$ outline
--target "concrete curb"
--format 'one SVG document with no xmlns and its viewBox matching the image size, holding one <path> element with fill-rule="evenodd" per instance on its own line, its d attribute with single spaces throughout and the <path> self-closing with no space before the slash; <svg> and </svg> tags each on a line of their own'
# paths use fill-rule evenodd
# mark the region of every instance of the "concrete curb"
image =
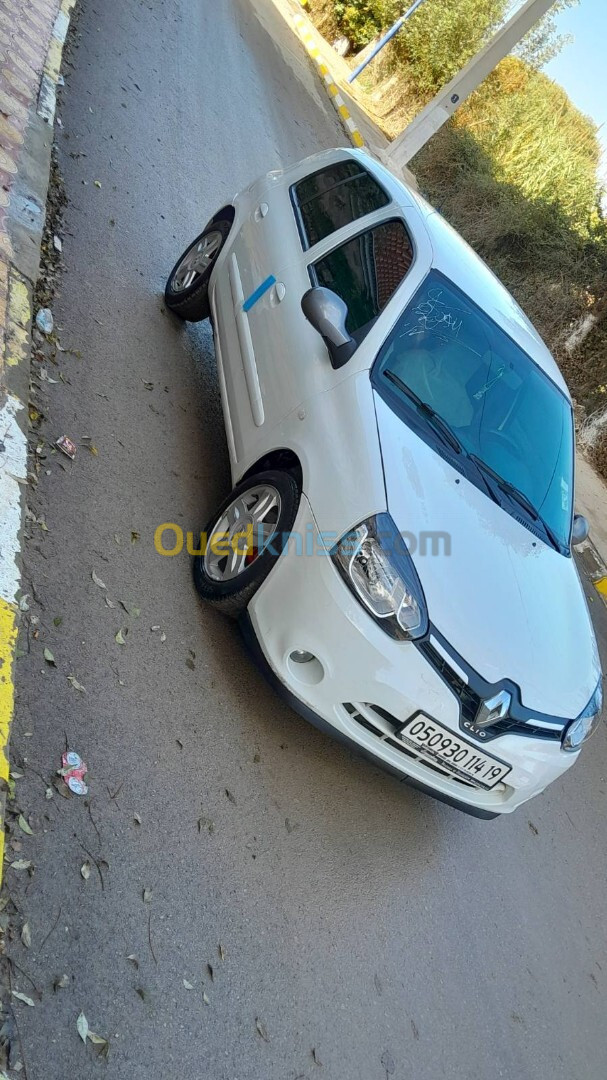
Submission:
<svg viewBox="0 0 607 1080">
<path fill-rule="evenodd" d="M 309 20 L 303 14 L 293 14 L 292 18 L 293 24 L 310 57 L 316 65 L 340 119 L 348 136 L 355 147 L 361 148 L 365 146 L 365 141 L 353 119 L 336 82 L 328 67 L 324 62 L 310 30 Z"/>
<path fill-rule="evenodd" d="M 599 551 L 593 542 L 590 538 L 577 548 L 578 557 L 588 578 L 607 607 L 607 567 Z"/>
<path fill-rule="evenodd" d="M 21 552 L 25 507 L 22 488 L 27 482 L 28 409 L 33 293 L 37 277 L 50 169 L 52 133 L 63 48 L 75 0 L 63 0 L 52 30 L 37 97 L 32 101 L 6 215 L 8 243 L 3 247 L 9 259 L 0 265 L 6 297 L 4 320 L 4 350 L 0 360 L 0 824 L 0 885 L 4 866 L 4 824 L 6 795 L 11 788 L 8 754 L 11 726 L 14 710 L 14 671 L 20 612 L 27 610 L 27 597 L 21 595 Z"/>
</svg>

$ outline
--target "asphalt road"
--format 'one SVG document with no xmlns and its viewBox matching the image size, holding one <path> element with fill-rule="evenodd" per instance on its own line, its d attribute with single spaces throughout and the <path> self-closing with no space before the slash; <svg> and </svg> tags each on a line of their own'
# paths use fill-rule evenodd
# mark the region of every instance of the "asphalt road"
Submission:
<svg viewBox="0 0 607 1080">
<path fill-rule="evenodd" d="M 74 463 L 48 452 L 37 491 L 27 497 L 49 532 L 33 527 L 26 553 L 26 588 L 36 596 L 29 615 L 40 619 L 38 640 L 31 625 L 18 668 L 18 707 L 13 736 L 14 760 L 28 759 L 16 796 L 35 827 L 19 854 L 36 864 L 33 879 L 8 868 L 7 884 L 32 928 L 32 948 L 11 947 L 14 957 L 43 993 L 35 1008 L 16 1005 L 29 1080 L 178 1078 L 182 1080 L 386 1080 L 489 1080 L 601 1080 L 607 1075 L 605 882 L 606 732 L 601 730 L 575 770 L 531 805 L 506 820 L 479 822 L 406 789 L 319 734 L 277 700 L 250 664 L 235 628 L 197 602 L 187 557 L 162 558 L 154 551 L 153 532 L 165 520 L 198 530 L 230 485 L 210 330 L 181 327 L 163 311 L 161 289 L 176 256 L 217 207 L 257 174 L 344 139 L 330 108 L 309 79 L 309 94 L 257 21 L 249 0 L 83 0 L 61 102 L 60 163 L 69 197 L 63 236 L 65 270 L 54 309 L 62 346 L 81 352 L 59 354 L 60 381 L 44 388 L 43 440 L 68 433 L 80 446 Z M 45 781 L 59 765 L 66 738 L 89 764 L 91 801 L 45 797 Z M 94 1031 L 111 1039 L 108 1064 L 101 1064 L 76 1033 L 76 1018 L 82 1009 Z M 83 880 L 84 847 L 103 862 Z M 604 642 L 607 616 L 598 599 L 592 605 Z M 53 993 L 52 980 L 64 972 L 70 985 Z M 17 971 L 12 985 L 30 993 L 27 979 Z M 141 608 L 138 619 L 126 614 L 119 601 Z M 56 668 L 43 661 L 44 646 L 54 653 Z M 94 456 L 81 441 L 88 435 L 99 452 Z M 114 641 L 120 628 L 128 629 L 125 646 Z"/>
</svg>

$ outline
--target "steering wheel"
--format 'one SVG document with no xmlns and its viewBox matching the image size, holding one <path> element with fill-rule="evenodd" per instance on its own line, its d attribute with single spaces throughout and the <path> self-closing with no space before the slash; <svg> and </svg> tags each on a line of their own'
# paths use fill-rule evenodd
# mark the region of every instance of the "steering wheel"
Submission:
<svg viewBox="0 0 607 1080">
<path fill-rule="evenodd" d="M 519 463 L 526 464 L 521 456 L 519 445 L 509 436 L 500 431 L 491 430 L 484 433 L 486 438 L 501 443 L 508 451 L 513 458 Z"/>
</svg>

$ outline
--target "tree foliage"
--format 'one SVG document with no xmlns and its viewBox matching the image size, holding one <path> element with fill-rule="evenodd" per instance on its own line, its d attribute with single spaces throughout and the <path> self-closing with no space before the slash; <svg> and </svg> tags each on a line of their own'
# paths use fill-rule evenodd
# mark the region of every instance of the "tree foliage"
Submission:
<svg viewBox="0 0 607 1080">
<path fill-rule="evenodd" d="M 557 0 L 548 12 L 528 33 L 516 49 L 516 54 L 528 64 L 538 70 L 543 67 L 558 55 L 562 48 L 573 40 L 570 35 L 562 35 L 558 33 L 556 18 L 564 9 L 578 5 L 581 0 Z"/>
<path fill-rule="evenodd" d="M 500 22 L 507 7 L 508 0 L 460 0 L 448 4 L 441 0 L 425 0 L 421 7 L 413 14 L 393 41 L 389 55 L 394 66 L 406 66 L 409 81 L 414 85 L 419 98 L 430 97 L 470 59 Z M 397 0 L 359 0 L 347 4 L 336 0 L 334 10 L 340 32 L 349 38 L 355 47 L 361 48 L 379 33 L 390 27 L 402 13 L 405 5 Z"/>
<path fill-rule="evenodd" d="M 482 46 L 512 12 L 513 0 L 426 0 L 406 23 L 394 40 L 389 55 L 394 64 L 407 67 L 408 78 L 420 99 L 433 96 Z M 321 0 L 320 9 L 330 8 L 336 32 L 348 37 L 355 50 L 361 49 L 374 38 L 391 27 L 407 7 L 405 0 L 328 0 Z M 556 17 L 563 9 L 577 4 L 581 0 L 556 0 L 554 6 L 526 36 L 517 48 L 517 54 L 532 67 L 540 69 L 560 51 L 568 38 L 558 34 Z"/>
</svg>

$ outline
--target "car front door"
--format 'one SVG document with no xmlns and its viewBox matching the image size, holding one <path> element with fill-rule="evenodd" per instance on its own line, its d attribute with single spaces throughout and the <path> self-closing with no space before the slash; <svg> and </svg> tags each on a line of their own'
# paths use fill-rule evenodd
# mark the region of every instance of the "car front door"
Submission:
<svg viewBox="0 0 607 1080">
<path fill-rule="evenodd" d="M 292 183 L 288 191 L 290 222 L 285 222 L 284 204 L 275 215 L 286 234 L 285 251 L 293 250 L 293 257 L 277 269 L 270 267 L 266 254 L 270 248 L 277 259 L 276 243 L 260 244 L 252 259 L 245 235 L 240 237 L 228 259 L 227 269 L 243 365 L 226 365 L 227 396 L 238 403 L 232 414 L 234 448 L 237 461 L 250 456 L 256 445 L 268 440 L 268 432 L 311 397 L 330 388 L 344 375 L 332 370 L 325 343 L 306 321 L 301 310 L 301 298 L 312 285 L 325 285 L 341 295 L 349 307 L 348 329 L 360 343 L 410 269 L 413 259 L 413 246 L 401 212 L 379 184 L 355 159 L 347 158 Z M 295 248 L 288 235 L 295 236 Z"/>
</svg>

